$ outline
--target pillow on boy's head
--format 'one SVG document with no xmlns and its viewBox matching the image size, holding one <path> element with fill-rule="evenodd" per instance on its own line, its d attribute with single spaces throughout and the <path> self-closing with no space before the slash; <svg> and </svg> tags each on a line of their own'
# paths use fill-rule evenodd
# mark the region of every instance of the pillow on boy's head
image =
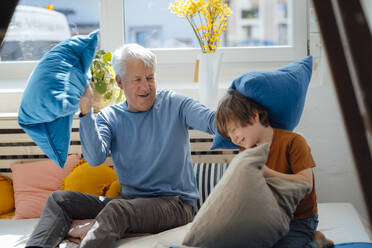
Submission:
<svg viewBox="0 0 372 248">
<path fill-rule="evenodd" d="M 265 71 L 249 72 L 234 80 L 230 88 L 235 89 L 244 95 L 263 105 L 268 109 L 270 125 L 275 128 L 279 128 L 289 130 L 293 130 L 299 122 L 304 106 L 307 89 L 311 78 L 312 70 L 312 55 L 274 71 Z M 211 149 L 221 148 L 226 149 L 235 149 L 240 148 L 227 139 L 223 138 L 218 132 L 213 141 Z"/>
<path fill-rule="evenodd" d="M 83 94 L 88 83 L 88 79 L 86 74 L 94 57 L 98 41 L 98 30 L 88 35 L 75 36 L 60 43 L 52 49 L 43 57 L 34 70 L 29 78 L 27 86 L 24 92 L 19 111 L 18 123 L 43 151 L 48 157 L 61 167 L 63 167 L 67 158 L 69 145 L 72 122 L 74 114 L 78 111 L 80 98 Z"/>
</svg>

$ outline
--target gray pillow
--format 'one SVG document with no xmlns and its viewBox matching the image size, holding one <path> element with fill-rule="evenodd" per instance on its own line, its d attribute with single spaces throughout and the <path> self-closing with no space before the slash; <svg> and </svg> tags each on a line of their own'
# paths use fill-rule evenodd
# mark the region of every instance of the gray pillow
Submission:
<svg viewBox="0 0 372 248">
<path fill-rule="evenodd" d="M 288 232 L 290 222 L 297 205 L 311 189 L 311 185 L 301 181 L 276 178 L 268 178 L 266 181 L 262 174 L 262 168 L 266 162 L 269 149 L 269 145 L 265 144 L 254 148 L 245 150 L 235 157 L 224 175 L 195 217 L 191 227 L 183 241 L 183 245 L 205 247 L 271 247 Z"/>
</svg>

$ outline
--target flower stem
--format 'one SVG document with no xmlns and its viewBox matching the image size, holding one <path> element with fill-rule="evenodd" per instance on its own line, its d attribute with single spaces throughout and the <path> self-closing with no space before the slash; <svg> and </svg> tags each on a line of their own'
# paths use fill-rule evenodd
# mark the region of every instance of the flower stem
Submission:
<svg viewBox="0 0 372 248">
<path fill-rule="evenodd" d="M 188 16 L 186 19 L 187 19 L 191 26 L 194 32 L 195 33 L 200 46 L 201 46 L 202 51 L 204 52 L 204 48 L 202 44 L 201 40 L 196 29 L 193 24 L 190 20 Z"/>
</svg>

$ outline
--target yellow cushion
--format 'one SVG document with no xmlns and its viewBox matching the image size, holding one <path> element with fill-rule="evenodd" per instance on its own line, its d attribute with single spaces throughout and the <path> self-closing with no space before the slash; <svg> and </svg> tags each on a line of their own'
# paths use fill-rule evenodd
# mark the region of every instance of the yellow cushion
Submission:
<svg viewBox="0 0 372 248">
<path fill-rule="evenodd" d="M 0 175 L 0 215 L 6 214 L 12 211 L 13 211 L 15 205 L 14 200 L 14 196 L 13 185 L 12 181 L 9 177 Z"/>
<path fill-rule="evenodd" d="M 95 167 L 89 165 L 85 160 L 81 160 L 71 171 L 68 176 L 64 180 L 62 186 L 62 190 L 71 190 L 89 194 L 98 195 L 104 196 L 105 193 L 109 187 L 117 178 L 113 168 L 103 164 L 99 166 Z"/>
<path fill-rule="evenodd" d="M 105 196 L 108 197 L 113 197 L 115 198 L 119 196 L 119 193 L 121 189 L 121 186 L 118 180 L 115 180 L 110 186 L 106 192 Z"/>
<path fill-rule="evenodd" d="M 15 210 L 13 210 L 10 212 L 5 214 L 1 214 L 0 217 L 0 219 L 12 219 L 15 215 Z"/>
</svg>

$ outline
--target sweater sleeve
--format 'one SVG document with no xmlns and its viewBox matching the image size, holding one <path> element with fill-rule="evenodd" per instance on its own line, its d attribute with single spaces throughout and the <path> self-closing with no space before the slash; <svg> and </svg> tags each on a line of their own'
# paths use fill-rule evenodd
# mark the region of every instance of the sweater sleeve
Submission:
<svg viewBox="0 0 372 248">
<path fill-rule="evenodd" d="M 185 121 L 187 125 L 195 129 L 209 133 L 214 135 L 216 132 L 215 115 L 215 111 L 208 108 L 199 102 L 189 97 L 185 96 L 182 102 L 180 110 L 180 114 Z"/>
<path fill-rule="evenodd" d="M 111 146 L 112 133 L 109 125 L 100 112 L 95 119 L 91 110 L 91 112 L 80 118 L 80 138 L 82 146 L 82 151 L 84 157 L 90 165 L 95 166 L 101 165 L 106 159 L 109 153 Z"/>
</svg>

